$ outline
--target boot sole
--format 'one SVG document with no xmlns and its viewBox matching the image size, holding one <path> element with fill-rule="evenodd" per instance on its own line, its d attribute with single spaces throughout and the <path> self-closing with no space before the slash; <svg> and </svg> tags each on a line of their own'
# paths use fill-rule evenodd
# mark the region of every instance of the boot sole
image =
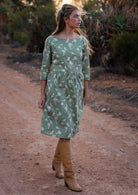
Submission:
<svg viewBox="0 0 138 195">
<path fill-rule="evenodd" d="M 77 192 L 81 192 L 83 190 L 74 190 L 70 188 L 66 182 L 65 181 L 65 186 L 72 191 Z"/>
</svg>

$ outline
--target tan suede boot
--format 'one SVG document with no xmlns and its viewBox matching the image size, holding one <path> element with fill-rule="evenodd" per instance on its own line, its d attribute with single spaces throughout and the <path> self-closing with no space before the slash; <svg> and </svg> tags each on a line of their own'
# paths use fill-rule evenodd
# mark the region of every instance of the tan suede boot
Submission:
<svg viewBox="0 0 138 195">
<path fill-rule="evenodd" d="M 60 179 L 64 178 L 64 176 L 62 170 L 62 163 L 60 154 L 59 149 L 59 144 L 58 142 L 56 149 L 53 161 L 52 162 L 52 169 L 55 170 L 55 176 Z"/>
<path fill-rule="evenodd" d="M 63 163 L 64 171 L 64 178 L 65 184 L 70 190 L 78 192 L 82 191 L 81 187 L 80 186 L 77 182 L 74 176 L 74 172 L 72 167 L 71 158 L 70 143 L 70 141 L 65 141 L 63 142 L 59 142 L 59 150 L 61 155 L 61 159 Z"/>
</svg>

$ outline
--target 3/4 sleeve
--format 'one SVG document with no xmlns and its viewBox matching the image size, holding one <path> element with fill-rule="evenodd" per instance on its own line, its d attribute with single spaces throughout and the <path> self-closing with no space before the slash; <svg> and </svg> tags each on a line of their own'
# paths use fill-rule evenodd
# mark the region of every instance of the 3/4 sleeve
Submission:
<svg viewBox="0 0 138 195">
<path fill-rule="evenodd" d="M 82 71 L 84 76 L 84 80 L 90 80 L 90 63 L 89 59 L 88 46 L 86 38 L 84 41 L 83 53 L 82 64 Z"/>
<path fill-rule="evenodd" d="M 40 80 L 47 80 L 48 74 L 49 74 L 52 61 L 52 52 L 49 38 L 47 38 L 45 42 L 45 44 L 43 52 L 43 56 L 41 68 L 40 75 Z"/>
</svg>

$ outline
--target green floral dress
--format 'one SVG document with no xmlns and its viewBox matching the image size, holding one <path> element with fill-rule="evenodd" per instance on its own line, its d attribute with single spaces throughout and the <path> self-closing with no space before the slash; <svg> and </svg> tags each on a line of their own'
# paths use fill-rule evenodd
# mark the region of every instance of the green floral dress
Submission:
<svg viewBox="0 0 138 195">
<path fill-rule="evenodd" d="M 82 35 L 74 39 L 68 39 L 70 40 L 60 38 L 55 36 L 49 36 L 45 42 L 45 47 L 43 53 L 43 57 L 40 75 L 40 80 L 47 80 L 46 95 L 46 100 L 44 108 L 42 114 L 41 129 L 41 133 L 51 136 L 62 138 L 72 138 L 79 130 L 80 119 L 82 114 L 83 107 L 84 93 L 84 80 L 90 80 L 90 71 L 88 50 L 87 41 Z"/>
</svg>

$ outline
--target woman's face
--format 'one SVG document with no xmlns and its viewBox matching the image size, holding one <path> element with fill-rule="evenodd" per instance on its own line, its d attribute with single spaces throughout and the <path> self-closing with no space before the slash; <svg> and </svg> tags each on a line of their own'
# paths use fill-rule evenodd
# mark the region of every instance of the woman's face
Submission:
<svg viewBox="0 0 138 195">
<path fill-rule="evenodd" d="M 74 28 L 72 29 L 77 28 L 79 28 L 81 23 L 81 18 L 80 14 L 78 10 L 74 10 L 74 12 L 73 10 L 70 16 L 68 16 L 70 17 L 65 19 L 65 23 L 69 25 L 69 27 Z"/>
</svg>

